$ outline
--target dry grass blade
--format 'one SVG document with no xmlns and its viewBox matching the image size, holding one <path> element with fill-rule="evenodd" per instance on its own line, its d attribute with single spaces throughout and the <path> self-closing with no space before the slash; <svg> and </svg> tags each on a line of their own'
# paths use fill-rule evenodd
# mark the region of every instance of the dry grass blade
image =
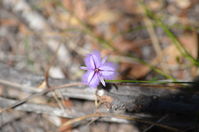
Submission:
<svg viewBox="0 0 199 132">
<path fill-rule="evenodd" d="M 142 123 L 149 124 L 163 128 L 176 132 L 181 131 L 177 129 L 169 126 L 157 123 L 156 123 L 149 121 L 145 120 L 130 116 L 118 114 L 106 113 L 91 113 L 93 114 L 89 114 L 76 118 L 72 119 L 63 124 L 60 130 L 62 132 L 66 130 L 68 126 L 69 126 L 75 123 L 91 118 L 96 117 L 110 117 L 122 119 L 133 121 L 136 121 Z"/>
</svg>

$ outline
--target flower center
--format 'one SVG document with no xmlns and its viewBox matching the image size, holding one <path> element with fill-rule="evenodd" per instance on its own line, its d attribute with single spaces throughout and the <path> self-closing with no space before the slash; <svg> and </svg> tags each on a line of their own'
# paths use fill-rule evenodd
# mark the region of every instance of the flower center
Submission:
<svg viewBox="0 0 199 132">
<path fill-rule="evenodd" d="M 101 70 L 99 68 L 95 68 L 95 72 L 99 72 Z"/>
</svg>

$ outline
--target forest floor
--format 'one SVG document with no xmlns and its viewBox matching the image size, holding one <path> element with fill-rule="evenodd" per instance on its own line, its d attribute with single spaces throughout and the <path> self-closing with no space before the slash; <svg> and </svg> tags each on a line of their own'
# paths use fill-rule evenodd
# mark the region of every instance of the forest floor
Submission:
<svg viewBox="0 0 199 132">
<path fill-rule="evenodd" d="M 81 81 L 84 71 L 79 68 L 84 64 L 84 56 L 94 50 L 98 50 L 103 56 L 107 56 L 110 61 L 118 64 L 118 75 L 117 79 L 124 80 L 169 80 L 173 81 L 177 80 L 188 81 L 197 80 L 199 73 L 199 61 L 199 2 L 196 0 L 167 0 L 163 1 L 159 0 L 83 0 L 42 0 L 1 0 L 0 5 L 0 62 L 18 70 L 44 76 L 48 73 L 48 76 L 52 78 L 63 79 L 74 81 Z M 23 132 L 27 131 L 34 132 L 52 132 L 59 131 L 62 124 L 70 119 L 53 116 L 48 116 L 44 114 L 37 114 L 30 112 L 13 111 L 5 113 L 6 120 L 1 126 L 0 130 L 7 132 Z M 149 131 L 147 125 L 142 127 L 147 129 L 140 130 L 140 127 L 132 124 L 125 124 L 101 122 L 91 122 L 93 123 L 80 125 L 65 131 L 70 132 L 138 132 L 144 130 Z M 86 109 L 91 107 L 95 108 L 94 101 L 76 100 L 72 101 L 67 98 L 62 98 L 64 107 L 69 107 L 78 106 Z M 0 96 L 12 99 L 21 99 L 28 95 L 20 91 L 7 89 L 0 84 Z M 60 100 L 55 98 L 47 101 L 39 97 L 36 101 L 59 107 Z M 38 83 L 38 89 L 44 86 Z"/>
</svg>

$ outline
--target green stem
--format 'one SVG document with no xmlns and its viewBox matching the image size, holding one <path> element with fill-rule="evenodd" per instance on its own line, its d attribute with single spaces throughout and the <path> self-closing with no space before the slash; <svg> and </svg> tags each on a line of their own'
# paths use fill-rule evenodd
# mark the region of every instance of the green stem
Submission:
<svg viewBox="0 0 199 132">
<path fill-rule="evenodd" d="M 179 81 L 153 81 L 139 80 L 106 80 L 106 82 L 113 83 L 151 83 L 166 84 L 170 83 L 179 84 L 198 84 L 199 82 L 193 82 Z"/>
<path fill-rule="evenodd" d="M 182 44 L 177 38 L 174 34 L 174 33 L 170 31 L 169 27 L 159 18 L 156 16 L 154 16 L 156 15 L 143 4 L 145 3 L 141 3 L 142 8 L 144 8 L 145 14 L 146 15 L 150 18 L 152 18 L 156 24 L 157 25 L 159 25 L 163 30 L 166 34 L 171 40 L 181 54 L 183 56 L 193 64 L 197 66 L 199 66 L 199 62 L 183 47 Z"/>
<path fill-rule="evenodd" d="M 199 62 L 195 59 L 193 57 L 182 45 L 181 43 L 176 37 L 169 29 L 160 19 L 157 19 L 156 21 L 164 31 L 167 35 L 173 42 L 173 43 L 177 48 L 182 55 L 186 58 L 193 64 L 197 66 L 199 66 Z"/>
</svg>

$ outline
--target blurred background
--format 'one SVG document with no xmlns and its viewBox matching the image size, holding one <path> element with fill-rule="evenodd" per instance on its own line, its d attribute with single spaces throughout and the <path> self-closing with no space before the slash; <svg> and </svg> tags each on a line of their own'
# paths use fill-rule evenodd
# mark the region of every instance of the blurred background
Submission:
<svg viewBox="0 0 199 132">
<path fill-rule="evenodd" d="M 118 64 L 119 68 L 119 75 L 117 79 L 150 80 L 182 80 L 189 81 L 194 79 L 199 73 L 198 67 L 199 47 L 199 0 L 103 0 L 12 0 L 0 0 L 0 62 L 20 70 L 29 71 L 43 76 L 49 67 L 49 77 L 71 80 L 80 81 L 84 71 L 80 70 L 80 66 L 84 64 L 83 60 L 85 56 L 93 50 L 99 50 L 103 56 L 108 56 L 109 60 Z M 119 125 L 112 123 L 111 125 L 107 123 L 98 123 L 85 128 L 70 130 L 75 132 L 84 131 L 101 132 L 105 131 L 116 132 L 114 131 L 122 132 L 139 131 L 131 125 L 123 124 Z M 41 125 L 44 122 L 38 122 L 41 126 L 37 126 L 40 131 L 56 131 L 58 126 L 47 123 Z M 38 116 L 32 115 L 28 120 L 42 118 Z M 18 131 L 10 128 L 6 131 Z M 23 128 L 17 130 L 22 132 Z M 33 132 L 38 130 L 31 129 Z M 53 127 L 50 130 L 49 126 Z"/>
</svg>

